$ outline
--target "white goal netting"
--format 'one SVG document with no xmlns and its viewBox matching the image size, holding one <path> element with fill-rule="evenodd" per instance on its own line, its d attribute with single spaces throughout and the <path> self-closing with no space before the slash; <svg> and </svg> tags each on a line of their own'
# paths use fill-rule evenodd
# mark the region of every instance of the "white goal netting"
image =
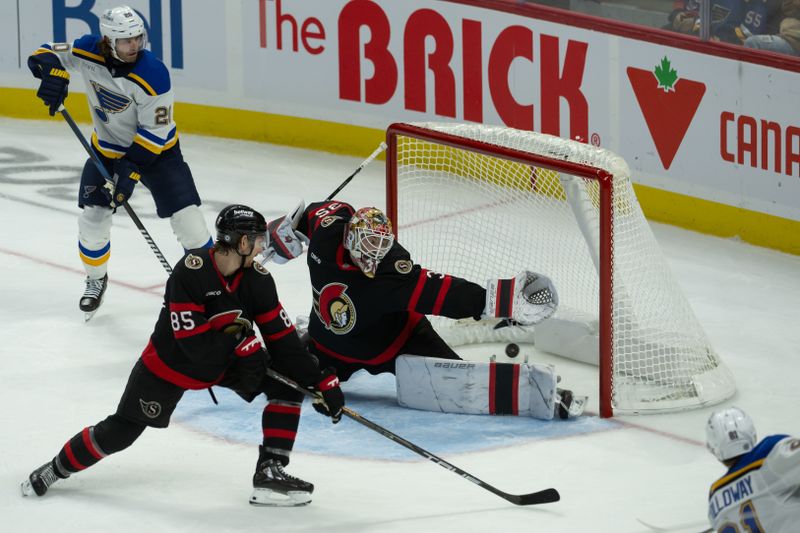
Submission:
<svg viewBox="0 0 800 533">
<path fill-rule="evenodd" d="M 555 317 L 534 328 L 509 327 L 493 329 L 494 324 L 436 319 L 434 325 L 451 344 L 514 340 L 534 343 L 538 349 L 597 365 L 603 339 L 610 353 L 607 383 L 614 412 L 660 412 L 692 408 L 719 402 L 731 396 L 736 388 L 731 374 L 718 357 L 671 273 L 637 201 L 626 162 L 614 153 L 588 145 L 538 133 L 474 124 L 427 124 L 404 129 L 399 125 L 389 196 L 389 212 L 394 216 L 400 240 L 417 262 L 428 268 L 462 277 L 482 284 L 490 278 L 511 277 L 525 268 L 551 276 L 559 293 L 560 305 Z M 611 219 L 603 221 L 600 180 L 576 175 L 576 165 L 613 174 Z M 599 312 L 602 297 L 611 311 L 610 328 L 605 330 Z M 601 272 L 610 273 L 608 288 L 601 291 Z M 533 153 L 536 165 L 520 156 Z"/>
</svg>

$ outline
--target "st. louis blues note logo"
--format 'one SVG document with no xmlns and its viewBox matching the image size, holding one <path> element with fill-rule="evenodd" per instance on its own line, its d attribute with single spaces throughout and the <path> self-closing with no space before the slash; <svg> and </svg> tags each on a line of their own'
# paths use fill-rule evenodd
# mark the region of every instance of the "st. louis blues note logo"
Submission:
<svg viewBox="0 0 800 533">
<path fill-rule="evenodd" d="M 113 91 L 101 85 L 95 81 L 91 81 L 91 85 L 97 97 L 100 107 L 94 107 L 95 113 L 104 123 L 108 123 L 108 113 L 120 113 L 125 111 L 131 104 L 131 99 L 124 95 Z"/>
<path fill-rule="evenodd" d="M 348 287 L 346 285 L 338 283 L 332 283 L 325 286 L 319 291 L 314 290 L 314 310 L 316 314 L 328 330 L 335 334 L 340 335 L 346 334 L 352 330 L 356 321 L 356 311 L 352 301 L 346 292 Z"/>
</svg>

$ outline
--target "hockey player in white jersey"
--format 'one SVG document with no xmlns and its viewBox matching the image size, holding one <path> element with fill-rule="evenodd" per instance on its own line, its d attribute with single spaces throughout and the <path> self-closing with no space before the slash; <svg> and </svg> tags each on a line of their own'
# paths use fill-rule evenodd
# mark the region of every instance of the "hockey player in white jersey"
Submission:
<svg viewBox="0 0 800 533">
<path fill-rule="evenodd" d="M 85 290 L 80 300 L 80 308 L 90 317 L 100 304 L 107 285 L 107 265 L 110 255 L 110 230 L 114 208 L 130 198 L 139 180 L 152 192 L 159 218 L 169 218 L 179 242 L 185 250 L 211 246 L 211 238 L 199 207 L 201 203 L 190 169 L 182 158 L 173 112 L 174 97 L 168 68 L 148 49 L 144 20 L 129 6 L 119 6 L 104 12 L 100 19 L 100 35 L 85 35 L 70 43 L 45 43 L 28 58 L 28 65 L 35 77 L 41 80 L 37 95 L 48 107 L 52 117 L 67 98 L 70 73 L 80 73 L 83 77 L 94 128 L 91 141 L 92 147 L 115 180 L 108 185 L 90 158 L 84 165 L 77 202 L 82 209 L 79 219 L 79 253 L 87 274 Z"/>
<path fill-rule="evenodd" d="M 716 533 L 784 533 L 800 531 L 800 439 L 784 435 L 769 435 L 757 443 L 756 432 L 752 419 L 743 411 L 735 406 L 712 414 L 706 426 L 707 447 L 728 469 L 725 475 L 712 484 L 709 494 L 709 520 Z"/>
</svg>

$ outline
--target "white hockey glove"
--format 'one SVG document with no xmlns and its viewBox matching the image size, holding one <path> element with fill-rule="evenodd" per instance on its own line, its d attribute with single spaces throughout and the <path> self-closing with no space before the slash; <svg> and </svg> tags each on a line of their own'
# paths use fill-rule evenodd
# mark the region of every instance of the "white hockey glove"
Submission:
<svg viewBox="0 0 800 533">
<path fill-rule="evenodd" d="M 268 227 L 270 242 L 266 250 L 259 255 L 258 260 L 262 265 L 270 261 L 280 264 L 285 263 L 301 255 L 303 251 L 303 243 L 308 244 L 308 238 L 300 232 L 295 231 L 305 208 L 304 202 L 301 201 L 292 213 L 269 222 Z"/>
<path fill-rule="evenodd" d="M 558 297 L 555 287 L 550 279 L 544 275 L 524 270 L 512 279 L 488 280 L 486 291 L 486 305 L 482 317 L 487 318 L 510 318 L 522 325 L 531 325 L 536 324 L 550 317 L 555 311 L 558 305 Z"/>
</svg>

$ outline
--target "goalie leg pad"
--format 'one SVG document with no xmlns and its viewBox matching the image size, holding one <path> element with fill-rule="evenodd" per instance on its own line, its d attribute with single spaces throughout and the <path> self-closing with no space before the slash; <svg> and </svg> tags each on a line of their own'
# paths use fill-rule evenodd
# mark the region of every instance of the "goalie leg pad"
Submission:
<svg viewBox="0 0 800 533">
<path fill-rule="evenodd" d="M 473 414 L 505 414 L 527 416 L 550 421 L 554 415 L 557 377 L 553 366 L 534 363 L 516 364 L 454 360 L 401 354 L 396 360 L 397 402 L 405 407 L 438 412 Z"/>
</svg>

